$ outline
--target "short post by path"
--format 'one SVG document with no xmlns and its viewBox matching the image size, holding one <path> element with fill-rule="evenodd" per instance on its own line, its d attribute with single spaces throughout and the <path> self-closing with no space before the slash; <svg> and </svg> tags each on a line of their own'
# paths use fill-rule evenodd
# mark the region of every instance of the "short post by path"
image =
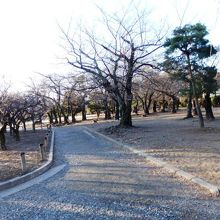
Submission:
<svg viewBox="0 0 220 220">
<path fill-rule="evenodd" d="M 48 147 L 48 134 L 47 134 L 44 139 L 44 150 L 46 153 L 46 151 Z"/>
<path fill-rule="evenodd" d="M 21 160 L 21 165 L 22 173 L 24 174 L 26 171 L 26 165 L 25 152 L 21 152 L 20 154 Z"/>
<path fill-rule="evenodd" d="M 43 144 L 39 144 L 39 148 L 41 160 L 42 162 L 44 159 L 44 145 Z"/>
</svg>

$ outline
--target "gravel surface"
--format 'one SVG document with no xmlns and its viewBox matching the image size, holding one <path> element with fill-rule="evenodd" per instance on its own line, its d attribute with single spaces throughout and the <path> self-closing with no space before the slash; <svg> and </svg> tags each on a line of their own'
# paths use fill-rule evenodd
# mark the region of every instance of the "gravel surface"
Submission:
<svg viewBox="0 0 220 220">
<path fill-rule="evenodd" d="M 55 165 L 67 164 L 64 170 L 51 178 L 41 183 L 7 197 L 0 201 L 0 219 L 98 219 L 170 219 L 220 219 L 220 202 L 219 198 L 213 198 L 206 195 L 201 196 L 193 187 L 177 181 L 175 178 L 164 173 L 159 169 L 149 164 L 142 158 L 136 156 L 127 151 L 101 139 L 98 139 L 87 133 L 80 127 L 56 128 L 55 144 L 56 142 Z"/>
</svg>

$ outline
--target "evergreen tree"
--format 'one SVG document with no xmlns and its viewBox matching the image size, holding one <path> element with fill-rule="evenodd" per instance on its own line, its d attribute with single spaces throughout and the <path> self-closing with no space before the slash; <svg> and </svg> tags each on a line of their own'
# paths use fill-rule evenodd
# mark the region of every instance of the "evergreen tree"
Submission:
<svg viewBox="0 0 220 220">
<path fill-rule="evenodd" d="M 211 56 L 217 52 L 213 46 L 209 44 L 209 40 L 205 38 L 208 33 L 205 25 L 201 24 L 202 23 L 198 23 L 194 25 L 188 24 L 182 27 L 176 28 L 173 32 L 173 36 L 165 40 L 164 47 L 168 49 L 166 49 L 166 57 L 175 60 L 182 63 L 182 69 L 187 71 L 187 74 L 185 75 L 190 82 L 192 87 L 192 92 L 195 99 L 196 108 L 199 118 L 200 123 L 200 127 L 204 127 L 204 122 L 198 99 L 199 92 L 197 87 L 196 80 L 198 77 L 199 73 L 196 71 L 199 64 L 205 59 Z"/>
</svg>

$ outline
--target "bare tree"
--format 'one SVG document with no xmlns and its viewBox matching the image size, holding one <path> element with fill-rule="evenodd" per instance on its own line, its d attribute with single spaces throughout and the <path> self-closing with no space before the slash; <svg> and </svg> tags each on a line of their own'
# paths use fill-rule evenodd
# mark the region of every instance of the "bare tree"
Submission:
<svg viewBox="0 0 220 220">
<path fill-rule="evenodd" d="M 68 58 L 67 56 L 68 63 L 76 69 L 80 70 L 83 74 L 89 74 L 100 87 L 104 87 L 108 93 L 115 97 L 120 107 L 121 118 L 120 123 L 121 126 L 132 126 L 131 112 L 132 100 L 133 100 L 132 87 L 133 79 L 134 75 L 147 66 L 152 68 L 154 63 L 152 56 L 161 46 L 160 42 L 162 38 L 158 35 L 152 36 L 148 29 L 150 27 L 146 25 L 146 12 L 132 14 L 127 11 L 121 16 L 109 15 L 102 11 L 103 22 L 100 27 L 105 35 L 96 35 L 91 31 L 82 27 L 78 27 L 78 33 L 74 33 L 73 38 L 69 31 L 62 30 L 67 44 Z"/>
<path fill-rule="evenodd" d="M 152 78 L 150 78 L 151 85 L 154 91 L 160 92 L 164 98 L 165 100 L 165 96 L 169 97 L 171 100 L 170 99 L 171 109 L 172 113 L 176 113 L 176 110 L 179 103 L 179 98 L 178 98 L 180 90 L 186 87 L 187 86 L 183 84 L 185 83 L 180 83 L 171 79 L 170 78 L 170 77 L 165 74 L 161 75 L 155 76 Z"/>
<path fill-rule="evenodd" d="M 146 116 L 150 114 L 149 110 L 152 104 L 153 104 L 153 100 L 157 99 L 158 97 L 158 92 L 153 89 L 154 87 L 154 85 L 152 85 L 151 81 L 145 78 L 146 77 L 141 77 L 137 79 L 136 79 L 134 83 L 133 90 L 134 95 L 138 101 L 140 101 L 142 107 L 144 112 L 144 115 L 142 116 Z"/>
</svg>

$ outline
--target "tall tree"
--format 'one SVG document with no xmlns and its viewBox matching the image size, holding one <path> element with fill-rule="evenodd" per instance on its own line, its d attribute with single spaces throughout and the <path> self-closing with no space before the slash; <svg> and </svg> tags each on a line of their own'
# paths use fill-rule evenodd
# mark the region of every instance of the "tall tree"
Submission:
<svg viewBox="0 0 220 220">
<path fill-rule="evenodd" d="M 145 22 L 145 13 L 131 14 L 127 12 L 119 17 L 116 15 L 109 15 L 103 12 L 102 15 L 103 19 L 103 23 L 101 24 L 102 32 L 99 32 L 99 35 L 95 35 L 92 30 L 80 27 L 78 29 L 80 33 L 74 33 L 74 37 L 71 36 L 69 32 L 62 31 L 69 46 L 67 48 L 69 57 L 67 57 L 68 63 L 85 74 L 89 74 L 100 87 L 104 87 L 106 91 L 114 97 L 119 105 L 120 111 L 120 126 L 132 126 L 132 120 L 131 116 L 133 95 L 132 92 L 132 86 L 134 74 L 136 74 L 143 68 L 147 66 L 153 67 L 152 54 L 161 47 L 161 39 L 158 35 L 151 38 L 148 27 Z"/>
<path fill-rule="evenodd" d="M 209 40 L 204 38 L 207 36 L 208 32 L 205 25 L 201 24 L 202 23 L 198 23 L 193 26 L 188 24 L 182 27 L 177 27 L 173 32 L 173 36 L 165 40 L 164 47 L 166 47 L 166 54 L 173 57 L 178 56 L 184 56 L 189 76 L 192 86 L 192 91 L 195 98 L 195 102 L 197 111 L 199 118 L 200 123 L 200 127 L 204 127 L 204 121 L 201 110 L 198 100 L 198 93 L 197 95 L 195 76 L 196 72 L 194 67 L 204 59 L 207 58 L 216 53 L 216 49 L 211 45 L 209 44 Z"/>
</svg>

